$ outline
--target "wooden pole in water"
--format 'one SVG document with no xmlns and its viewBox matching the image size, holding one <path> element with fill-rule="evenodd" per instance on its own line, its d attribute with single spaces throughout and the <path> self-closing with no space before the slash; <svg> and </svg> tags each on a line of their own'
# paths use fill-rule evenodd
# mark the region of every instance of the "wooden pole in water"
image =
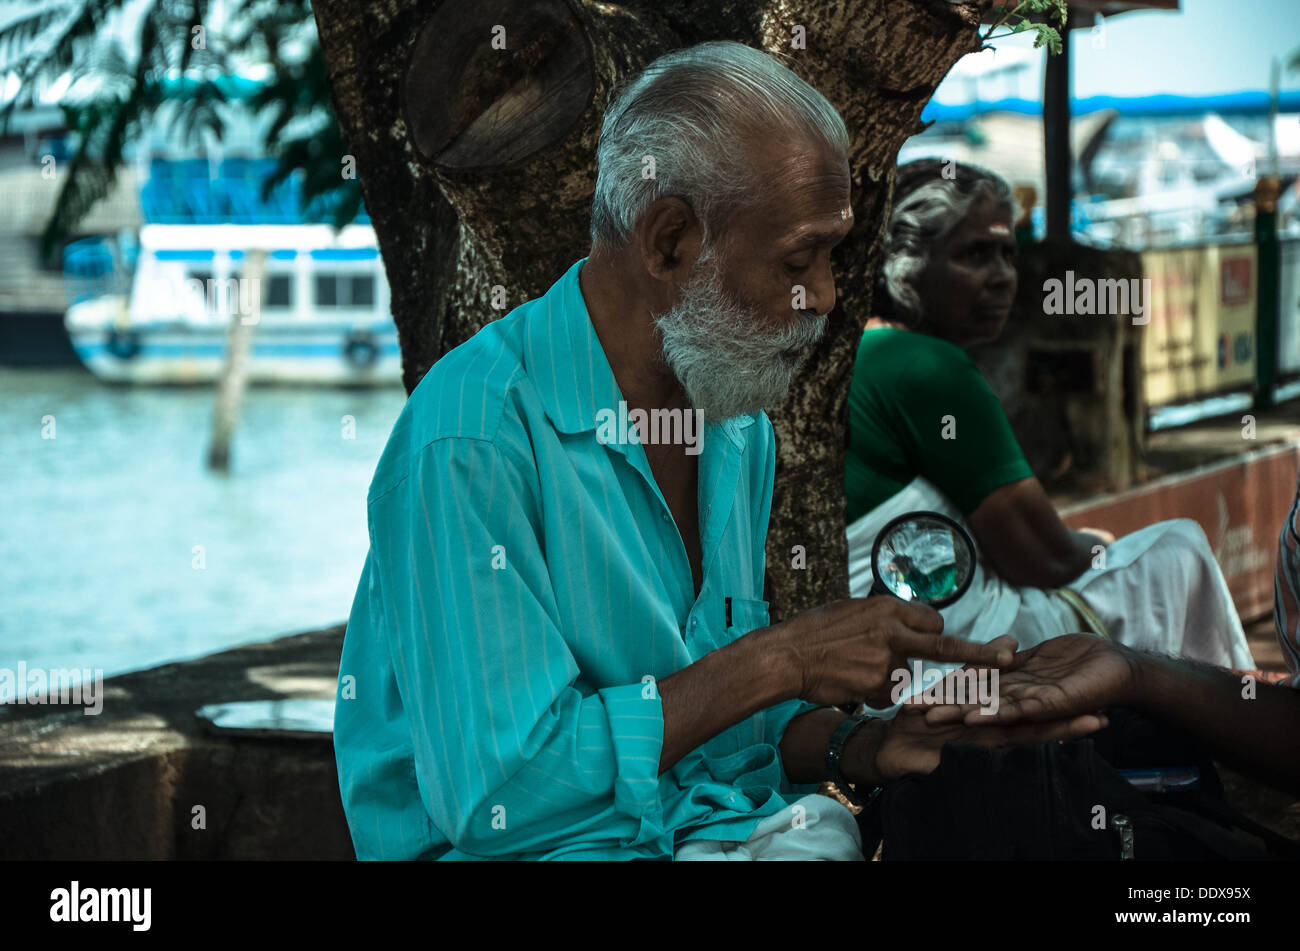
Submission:
<svg viewBox="0 0 1300 951">
<path fill-rule="evenodd" d="M 213 421 L 213 433 L 208 455 L 208 468 L 227 474 L 230 469 L 230 446 L 247 380 L 249 356 L 254 329 L 259 320 L 262 298 L 261 285 L 265 267 L 266 250 L 258 249 L 246 252 L 244 273 L 238 285 L 238 295 L 227 294 L 225 303 L 235 305 L 224 308 L 231 311 L 226 358 L 218 384 Z"/>
</svg>

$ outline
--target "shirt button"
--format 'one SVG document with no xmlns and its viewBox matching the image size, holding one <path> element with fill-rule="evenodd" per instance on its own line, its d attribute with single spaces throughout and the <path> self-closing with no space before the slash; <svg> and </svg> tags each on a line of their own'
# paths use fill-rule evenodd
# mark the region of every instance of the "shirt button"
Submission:
<svg viewBox="0 0 1300 951">
<path fill-rule="evenodd" d="M 692 617 L 690 621 L 690 628 L 695 629 L 698 625 L 698 617 Z"/>
<path fill-rule="evenodd" d="M 666 522 L 671 522 L 671 515 L 667 513 L 662 513 L 661 518 Z"/>
</svg>

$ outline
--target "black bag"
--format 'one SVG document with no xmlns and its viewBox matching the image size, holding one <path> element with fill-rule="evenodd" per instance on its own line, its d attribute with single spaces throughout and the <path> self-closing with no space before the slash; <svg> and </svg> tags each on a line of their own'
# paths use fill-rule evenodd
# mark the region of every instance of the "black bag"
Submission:
<svg viewBox="0 0 1300 951">
<path fill-rule="evenodd" d="M 1225 801 L 1221 782 L 1210 759 L 1183 735 L 1124 710 L 1111 710 L 1109 727 L 1083 739 L 998 750 L 947 743 L 939 765 L 931 774 L 906 776 L 885 786 L 873 815 L 863 816 L 864 841 L 870 851 L 883 836 L 883 860 L 1241 860 L 1300 857 L 1300 846 L 1234 812 Z M 1194 790 L 1142 793 L 1117 770 L 1178 766 L 1197 767 L 1200 781 Z"/>
</svg>

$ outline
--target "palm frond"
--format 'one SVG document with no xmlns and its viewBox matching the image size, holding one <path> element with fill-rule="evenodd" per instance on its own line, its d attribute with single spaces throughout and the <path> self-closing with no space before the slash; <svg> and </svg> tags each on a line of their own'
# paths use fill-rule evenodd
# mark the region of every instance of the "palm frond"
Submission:
<svg viewBox="0 0 1300 951">
<path fill-rule="evenodd" d="M 115 183 L 126 143 L 138 132 L 142 117 L 157 106 L 160 93 L 156 84 L 149 82 L 150 68 L 157 57 L 158 35 L 156 22 L 146 16 L 141 25 L 141 54 L 137 61 L 129 94 L 123 99 L 100 97 L 85 105 L 65 108 L 70 128 L 79 133 L 79 143 L 40 240 L 39 253 L 42 262 L 49 263 L 55 250 L 73 231 L 95 205 L 107 195 Z"/>
<path fill-rule="evenodd" d="M 73 12 L 77 6 L 75 0 L 64 0 L 52 4 L 39 7 L 34 10 L 13 19 L 0 30 L 0 68 L 8 69 L 13 67 L 8 57 L 15 51 L 33 45 L 36 40 L 47 32 L 51 24 Z"/>
<path fill-rule="evenodd" d="M 20 39 L 27 49 L 11 61 L 6 62 L 5 69 L 19 75 L 18 93 L 0 111 L 0 132 L 7 132 L 14 109 L 33 105 L 40 86 L 52 83 L 65 74 L 75 72 L 80 64 L 85 62 L 93 49 L 104 41 L 105 27 L 113 16 L 120 13 L 129 0 L 73 0 L 47 12 L 52 15 L 23 18 L 7 27 L 5 32 L 14 38 L 15 45 Z M 142 20 L 149 22 L 159 0 L 151 0 L 150 7 L 143 11 Z M 58 19 L 57 13 L 66 14 L 56 29 L 49 28 Z"/>
<path fill-rule="evenodd" d="M 139 55 L 132 64 L 121 46 L 105 39 L 105 28 L 130 0 L 54 0 L 0 28 L 0 54 L 12 53 L 8 68 L 19 76 L 20 93 L 0 111 L 0 129 L 6 126 L 14 108 L 34 103 L 39 87 L 71 73 L 75 89 L 79 80 L 93 81 L 95 87 L 82 100 L 64 103 L 68 127 L 79 141 L 41 240 L 41 254 L 46 260 L 114 185 L 126 144 L 160 121 L 195 146 L 207 135 L 219 141 L 226 135 L 228 97 L 210 73 L 228 75 L 235 57 L 268 60 L 272 76 L 248 103 L 255 114 L 274 110 L 263 139 L 267 152 L 278 159 L 274 172 L 263 184 L 263 198 L 292 175 L 300 178 L 302 208 L 310 215 L 327 215 L 338 229 L 353 219 L 363 205 L 359 182 L 341 178 L 341 161 L 347 149 L 332 109 L 330 89 L 309 0 L 237 0 L 229 20 L 234 25 L 222 36 L 206 30 L 203 49 L 193 46 L 194 27 L 204 25 L 212 0 L 148 0 L 140 14 Z M 297 45 L 306 52 L 290 59 L 286 52 Z"/>
<path fill-rule="evenodd" d="M 196 51 L 193 41 L 195 27 L 201 27 L 208 8 L 207 0 L 192 0 L 189 13 L 184 24 L 184 35 L 186 39 L 182 47 L 182 53 L 178 67 L 180 75 L 184 75 L 190 64 Z"/>
</svg>

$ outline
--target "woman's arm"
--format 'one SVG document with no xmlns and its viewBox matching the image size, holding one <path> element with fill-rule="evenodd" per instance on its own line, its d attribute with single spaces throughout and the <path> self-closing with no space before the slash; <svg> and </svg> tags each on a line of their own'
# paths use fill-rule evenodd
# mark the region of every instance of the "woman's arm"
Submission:
<svg viewBox="0 0 1300 951">
<path fill-rule="evenodd" d="M 1094 546 L 1104 543 L 1098 537 L 1073 531 L 1061 521 L 1020 448 L 1001 404 L 969 355 L 951 343 L 919 333 L 866 332 L 859 349 L 850 396 L 850 449 L 877 471 L 903 469 L 924 477 L 949 499 L 967 520 L 996 573 L 1016 586 L 1060 587 L 1091 566 Z"/>
<path fill-rule="evenodd" d="M 1063 523 L 1037 478 L 1030 477 L 1011 482 L 992 491 L 967 518 L 981 550 L 988 558 L 999 575 L 1012 584 L 1044 588 L 1061 587 L 1092 566 L 1096 546 L 1104 547 L 1102 539 L 1094 535 L 1073 530 Z"/>
</svg>

